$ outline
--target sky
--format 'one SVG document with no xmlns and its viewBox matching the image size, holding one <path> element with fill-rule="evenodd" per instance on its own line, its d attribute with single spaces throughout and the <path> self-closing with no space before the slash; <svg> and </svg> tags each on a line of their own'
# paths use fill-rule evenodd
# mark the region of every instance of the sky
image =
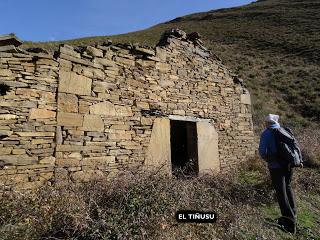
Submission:
<svg viewBox="0 0 320 240">
<path fill-rule="evenodd" d="M 21 39 L 27 41 L 52 41 L 78 38 L 82 37 L 112 35 L 136 31 L 141 30 L 172 19 L 192 13 L 201 12 L 217 9 L 244 5 L 254 1 L 252 0 L 0 0 L 0 34 L 14 33 Z"/>
</svg>

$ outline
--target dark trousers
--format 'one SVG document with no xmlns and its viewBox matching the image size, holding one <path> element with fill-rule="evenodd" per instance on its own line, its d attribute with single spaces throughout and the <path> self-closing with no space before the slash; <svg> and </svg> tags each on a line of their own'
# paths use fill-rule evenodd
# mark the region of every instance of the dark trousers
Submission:
<svg viewBox="0 0 320 240">
<path fill-rule="evenodd" d="M 282 216 L 288 218 L 294 223 L 296 222 L 296 208 L 295 197 L 292 189 L 290 185 L 292 178 L 292 176 L 293 172 L 291 168 L 290 170 L 281 168 L 279 169 L 269 169 L 272 182 L 274 189 L 275 189 L 278 202 L 281 212 Z"/>
</svg>

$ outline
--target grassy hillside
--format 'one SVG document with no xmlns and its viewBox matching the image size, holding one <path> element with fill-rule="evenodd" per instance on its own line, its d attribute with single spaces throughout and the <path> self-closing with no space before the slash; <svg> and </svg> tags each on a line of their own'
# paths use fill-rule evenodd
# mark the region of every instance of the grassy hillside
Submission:
<svg viewBox="0 0 320 240">
<path fill-rule="evenodd" d="M 266 112 L 279 113 L 287 124 L 304 125 L 319 123 L 320 119 L 320 28 L 320 0 L 264 0 L 240 7 L 200 13 L 178 18 L 166 23 L 160 24 L 142 31 L 109 37 L 93 37 L 67 41 L 69 44 L 82 45 L 101 43 L 107 39 L 111 39 L 115 42 L 126 42 L 139 43 L 143 45 L 155 45 L 158 41 L 162 32 L 167 29 L 177 27 L 187 32 L 197 31 L 202 35 L 207 47 L 217 54 L 231 70 L 242 77 L 252 94 L 254 106 L 254 120 L 257 124 Z M 62 42 L 50 42 L 46 43 L 26 43 L 25 47 L 32 45 L 42 46 L 48 49 L 54 49 Z"/>
</svg>

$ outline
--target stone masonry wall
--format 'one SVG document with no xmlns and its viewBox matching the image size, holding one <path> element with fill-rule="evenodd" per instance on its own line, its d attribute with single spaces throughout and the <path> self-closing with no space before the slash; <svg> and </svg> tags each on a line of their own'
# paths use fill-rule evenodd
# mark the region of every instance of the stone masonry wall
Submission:
<svg viewBox="0 0 320 240">
<path fill-rule="evenodd" d="M 111 175 L 126 168 L 143 166 L 155 119 L 171 115 L 184 116 L 213 120 L 213 124 L 219 135 L 219 154 L 221 171 L 226 171 L 254 154 L 250 96 L 238 78 L 234 76 L 224 67 L 219 59 L 204 48 L 197 34 L 186 35 L 183 31 L 175 30 L 164 34 L 157 48 L 143 48 L 139 46 L 105 44 L 100 46 L 76 47 L 62 45 L 54 57 L 47 54 L 23 53 L 0 53 L 0 81 L 10 86 L 10 91 L 0 98 L 0 134 L 0 162 L 2 166 L 0 173 L 0 183 L 8 187 L 25 188 L 37 186 L 47 182 L 58 182 L 70 179 L 78 181 L 104 177 L 107 173 Z"/>
<path fill-rule="evenodd" d="M 54 165 L 55 161 L 54 155 L 55 143 L 54 138 L 56 130 L 56 94 L 58 83 L 58 67 L 59 63 L 52 56 L 41 54 L 17 53 L 2 53 L 0 55 L 0 83 L 10 87 L 9 91 L 2 96 L 0 94 L 0 186 L 4 185 L 9 187 L 14 186 L 18 188 L 28 188 L 41 185 L 48 180 L 53 178 Z"/>
</svg>

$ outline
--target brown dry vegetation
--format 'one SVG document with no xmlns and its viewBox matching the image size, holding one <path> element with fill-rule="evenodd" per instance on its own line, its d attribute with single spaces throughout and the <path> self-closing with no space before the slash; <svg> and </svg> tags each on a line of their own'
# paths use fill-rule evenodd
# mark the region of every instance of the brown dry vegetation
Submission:
<svg viewBox="0 0 320 240">
<path fill-rule="evenodd" d="M 279 215 L 270 183 L 265 167 L 259 159 L 255 159 L 248 162 L 240 169 L 228 174 L 214 177 L 205 176 L 187 180 L 172 179 L 154 173 L 128 172 L 109 182 L 91 182 L 83 184 L 54 187 L 46 186 L 34 192 L 16 193 L 7 193 L 1 196 L 0 215 L 0 233 L 1 239 L 125 239 L 318 239 L 320 233 L 318 228 L 320 209 L 320 173 L 319 169 L 296 169 L 294 185 L 298 200 L 299 210 L 298 218 L 299 222 L 298 232 L 296 236 L 283 232 L 269 223 L 267 218 L 275 218 Z M 175 211 L 185 209 L 216 211 L 218 215 L 218 221 L 213 224 L 178 224 L 174 218 Z"/>
<path fill-rule="evenodd" d="M 297 134 L 297 139 L 301 148 L 302 153 L 304 161 L 305 161 L 305 165 L 309 167 L 320 167 L 320 147 L 319 149 L 320 143 L 320 129 L 317 129 L 308 128 L 304 129 L 296 130 Z"/>
</svg>

